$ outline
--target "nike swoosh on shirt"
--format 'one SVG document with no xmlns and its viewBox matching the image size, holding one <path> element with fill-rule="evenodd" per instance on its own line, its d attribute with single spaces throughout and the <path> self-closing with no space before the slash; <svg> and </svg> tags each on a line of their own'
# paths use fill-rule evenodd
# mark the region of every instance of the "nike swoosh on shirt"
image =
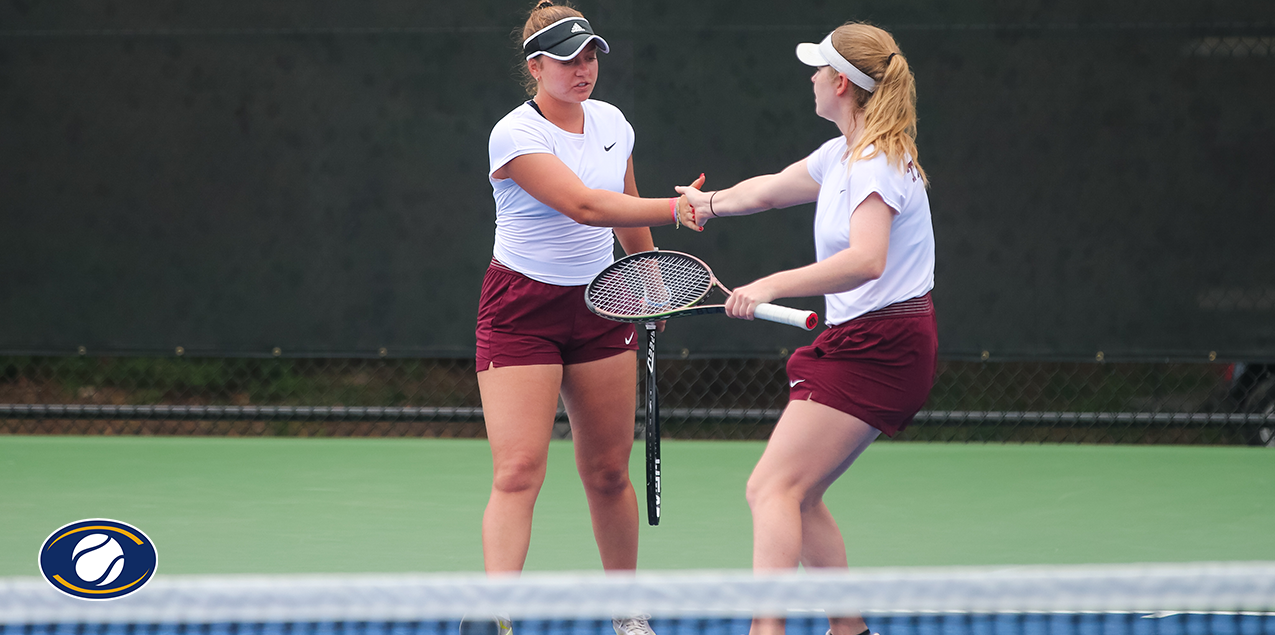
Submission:
<svg viewBox="0 0 1275 635">
<path fill-rule="evenodd" d="M 790 388 L 795 387 L 797 384 L 806 381 L 803 379 L 798 379 L 800 380 L 791 381 L 789 382 Z"/>
<path fill-rule="evenodd" d="M 613 142 L 613 143 L 609 145 L 604 147 L 604 151 L 608 151 L 614 147 L 615 146 L 617 142 Z"/>
<path fill-rule="evenodd" d="M 625 339 L 625 344 L 628 345 L 631 341 L 633 337 L 633 333 L 630 333 Z"/>
</svg>

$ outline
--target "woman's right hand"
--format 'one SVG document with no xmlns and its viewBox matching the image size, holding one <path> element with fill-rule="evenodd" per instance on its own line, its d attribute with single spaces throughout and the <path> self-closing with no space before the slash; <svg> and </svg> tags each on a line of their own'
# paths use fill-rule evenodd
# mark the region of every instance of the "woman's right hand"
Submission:
<svg viewBox="0 0 1275 635">
<path fill-rule="evenodd" d="M 770 276 L 737 288 L 730 294 L 725 303 L 726 313 L 729 317 L 738 319 L 753 320 L 755 316 L 755 311 L 760 304 L 771 302 L 778 297 L 774 282 Z"/>
</svg>

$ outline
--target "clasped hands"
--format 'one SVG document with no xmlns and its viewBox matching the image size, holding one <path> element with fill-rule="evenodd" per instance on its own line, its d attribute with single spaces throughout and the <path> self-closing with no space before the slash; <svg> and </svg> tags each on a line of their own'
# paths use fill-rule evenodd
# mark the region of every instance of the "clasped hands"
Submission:
<svg viewBox="0 0 1275 635">
<path fill-rule="evenodd" d="M 675 187 L 675 191 L 681 195 L 677 202 L 677 222 L 696 231 L 703 231 L 703 227 L 712 216 L 708 213 L 710 202 L 710 193 L 706 193 L 701 190 L 706 177 L 703 173 L 689 185 Z"/>
</svg>

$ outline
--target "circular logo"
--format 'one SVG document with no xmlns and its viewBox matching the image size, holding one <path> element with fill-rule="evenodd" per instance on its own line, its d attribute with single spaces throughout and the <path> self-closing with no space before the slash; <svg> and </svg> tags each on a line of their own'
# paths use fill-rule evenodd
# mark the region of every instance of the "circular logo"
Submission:
<svg viewBox="0 0 1275 635">
<path fill-rule="evenodd" d="M 56 589 L 68 595 L 88 600 L 109 600 L 129 594 L 143 587 L 153 575 L 157 567 L 158 554 L 153 542 L 140 530 L 126 523 L 108 519 L 87 519 L 68 524 L 56 530 L 46 539 L 39 553 L 39 565 L 44 578 Z"/>
</svg>

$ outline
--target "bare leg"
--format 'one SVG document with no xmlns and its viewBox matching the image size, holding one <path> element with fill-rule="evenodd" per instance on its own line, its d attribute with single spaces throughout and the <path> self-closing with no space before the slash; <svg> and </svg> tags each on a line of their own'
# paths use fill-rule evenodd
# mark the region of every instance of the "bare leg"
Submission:
<svg viewBox="0 0 1275 635">
<path fill-rule="evenodd" d="M 754 522 L 754 571 L 795 570 L 799 563 L 812 567 L 847 567 L 843 538 L 823 500 L 824 491 L 841 475 L 878 435 L 878 431 L 857 418 L 812 401 L 793 401 L 788 405 L 748 483 L 747 496 Z M 834 635 L 856 635 L 867 628 L 860 616 L 831 618 Z M 754 620 L 751 635 L 784 635 L 783 618 L 763 617 Z"/>
<path fill-rule="evenodd" d="M 860 450 L 849 457 L 808 494 L 802 505 L 802 539 L 801 564 L 808 568 L 848 568 L 844 539 L 835 520 L 823 500 L 823 495 L 836 479 L 847 470 L 868 445 L 864 444 Z M 868 628 L 860 616 L 839 617 L 829 615 L 832 635 L 858 635 Z"/>
<path fill-rule="evenodd" d="M 518 572 L 523 568 L 529 547 L 534 504 L 545 477 L 548 451 L 563 372 L 562 367 L 555 365 L 532 365 L 488 369 L 478 372 L 478 381 L 493 459 L 493 482 L 490 499 L 483 517 L 482 538 L 485 570 L 489 573 Z"/>
<path fill-rule="evenodd" d="M 577 467 L 586 492 L 595 538 L 605 570 L 634 570 L 637 562 L 639 518 L 636 495 L 629 477 L 628 467 L 634 436 L 636 400 L 636 354 L 630 351 L 600 360 L 564 367 L 563 396 L 571 421 Z"/>
</svg>

